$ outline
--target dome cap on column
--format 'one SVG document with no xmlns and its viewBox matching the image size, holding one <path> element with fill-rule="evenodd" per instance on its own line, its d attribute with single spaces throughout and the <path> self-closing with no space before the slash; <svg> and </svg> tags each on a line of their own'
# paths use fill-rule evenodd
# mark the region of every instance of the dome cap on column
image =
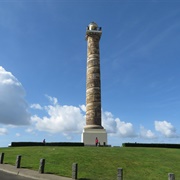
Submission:
<svg viewBox="0 0 180 180">
<path fill-rule="evenodd" d="M 98 25 L 94 22 L 91 22 L 89 25 L 89 30 L 97 30 L 98 29 Z"/>
<path fill-rule="evenodd" d="M 92 22 L 87 26 L 86 31 L 86 35 L 85 39 L 87 40 L 88 37 L 94 35 L 101 37 L 102 32 L 102 28 L 101 27 L 97 27 L 99 26 L 94 22 Z"/>
</svg>

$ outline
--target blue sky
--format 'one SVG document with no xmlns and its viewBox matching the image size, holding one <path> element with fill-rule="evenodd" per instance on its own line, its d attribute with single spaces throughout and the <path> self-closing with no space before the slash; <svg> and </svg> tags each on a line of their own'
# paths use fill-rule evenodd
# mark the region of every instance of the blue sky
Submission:
<svg viewBox="0 0 180 180">
<path fill-rule="evenodd" d="M 77 142 L 81 140 L 81 135 L 85 121 L 85 100 L 87 43 L 85 39 L 86 26 L 94 20 L 102 29 L 102 36 L 100 42 L 101 78 L 102 100 L 102 122 L 108 133 L 108 144 L 119 146 L 122 142 L 179 143 L 180 133 L 179 121 L 180 117 L 180 74 L 179 70 L 180 62 L 180 2 L 173 0 L 110 0 L 43 0 L 30 0 L 26 1 L 20 0 L 0 0 L 0 147 L 6 146 L 13 141 L 41 141 L 45 138 L 48 142 L 57 141 L 70 141 Z"/>
</svg>

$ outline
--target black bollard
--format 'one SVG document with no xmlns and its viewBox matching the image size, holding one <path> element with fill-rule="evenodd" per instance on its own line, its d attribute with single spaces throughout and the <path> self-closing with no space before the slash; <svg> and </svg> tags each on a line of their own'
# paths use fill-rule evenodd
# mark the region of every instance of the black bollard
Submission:
<svg viewBox="0 0 180 180">
<path fill-rule="evenodd" d="M 20 168 L 21 159 L 21 155 L 18 155 L 16 159 L 16 168 Z"/>
<path fill-rule="evenodd" d="M 123 169 L 122 168 L 118 168 L 117 180 L 123 180 Z"/>
<path fill-rule="evenodd" d="M 45 163 L 45 159 L 41 159 L 40 162 L 39 169 L 39 173 L 42 173 L 40 174 L 44 173 Z"/>
<path fill-rule="evenodd" d="M 175 175 L 172 173 L 168 173 L 168 180 L 175 180 Z"/>
<path fill-rule="evenodd" d="M 77 163 L 73 163 L 72 166 L 72 178 L 73 180 L 77 180 L 78 168 L 78 164 Z"/>
<path fill-rule="evenodd" d="M 0 160 L 0 164 L 3 164 L 4 158 L 4 153 L 1 153 Z"/>
</svg>

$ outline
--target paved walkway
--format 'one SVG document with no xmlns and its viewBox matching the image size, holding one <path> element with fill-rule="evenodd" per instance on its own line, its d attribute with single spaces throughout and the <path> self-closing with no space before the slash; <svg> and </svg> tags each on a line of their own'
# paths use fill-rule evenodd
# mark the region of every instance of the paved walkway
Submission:
<svg viewBox="0 0 180 180">
<path fill-rule="evenodd" d="M 10 173 L 11 173 L 22 176 L 27 177 L 34 179 L 40 180 L 44 179 L 42 180 L 72 180 L 72 178 L 63 177 L 51 174 L 41 174 L 37 171 L 27 169 L 23 168 L 17 168 L 14 166 L 7 164 L 0 164 L 0 170 Z"/>
<path fill-rule="evenodd" d="M 6 172 L 0 170 L 0 179 L 3 180 L 34 180 L 34 179 L 26 177 L 25 177 L 18 175 Z"/>
</svg>

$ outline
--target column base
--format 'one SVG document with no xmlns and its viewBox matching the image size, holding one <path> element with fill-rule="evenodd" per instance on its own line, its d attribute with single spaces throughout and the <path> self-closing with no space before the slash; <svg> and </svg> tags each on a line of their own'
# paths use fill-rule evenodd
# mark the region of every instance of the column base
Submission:
<svg viewBox="0 0 180 180">
<path fill-rule="evenodd" d="M 107 133 L 105 129 L 84 129 L 81 137 L 81 142 L 83 142 L 85 146 L 86 145 L 95 145 L 95 141 L 96 137 L 98 138 L 100 145 L 107 145 Z"/>
</svg>

